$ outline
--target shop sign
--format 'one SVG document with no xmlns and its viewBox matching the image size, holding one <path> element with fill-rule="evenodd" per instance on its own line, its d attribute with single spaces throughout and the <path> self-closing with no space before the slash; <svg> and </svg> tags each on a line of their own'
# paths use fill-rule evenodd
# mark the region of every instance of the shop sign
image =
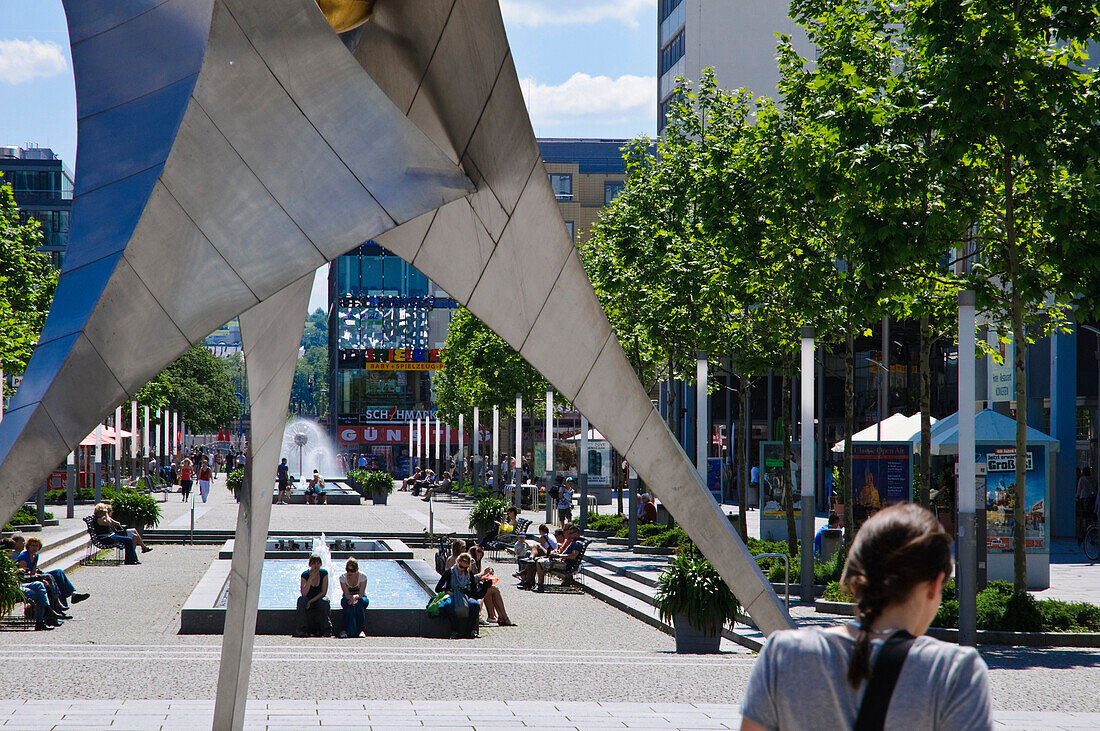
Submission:
<svg viewBox="0 0 1100 731">
<path fill-rule="evenodd" d="M 340 349 L 338 359 L 340 368 L 354 368 L 370 370 L 438 370 L 443 368 L 442 359 L 446 349 L 374 348 L 365 349 Z"/>
</svg>

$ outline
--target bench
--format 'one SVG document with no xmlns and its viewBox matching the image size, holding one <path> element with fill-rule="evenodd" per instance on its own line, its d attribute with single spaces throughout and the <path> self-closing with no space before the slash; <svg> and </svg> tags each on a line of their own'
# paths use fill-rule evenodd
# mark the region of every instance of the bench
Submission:
<svg viewBox="0 0 1100 731">
<path fill-rule="evenodd" d="M 522 518 L 517 518 L 514 531 L 490 541 L 485 546 L 486 550 L 494 560 L 499 559 L 503 552 L 513 549 L 520 537 L 526 537 L 528 530 L 533 521 Z"/>
<path fill-rule="evenodd" d="M 124 555 L 124 550 L 122 546 L 116 543 L 109 543 L 104 540 L 104 536 L 97 533 L 94 526 L 95 515 L 84 516 L 90 541 L 85 556 L 80 560 L 80 565 L 119 565 L 123 563 Z M 113 558 L 99 558 L 99 553 L 104 550 L 113 552 Z"/>
<path fill-rule="evenodd" d="M 546 572 L 548 579 L 552 577 L 558 580 L 562 589 L 573 589 L 573 593 L 584 593 L 581 586 L 582 576 L 579 572 L 589 541 L 580 541 L 580 546 L 578 556 L 572 559 L 553 559 Z M 549 587 L 549 582 L 545 588 Z"/>
</svg>

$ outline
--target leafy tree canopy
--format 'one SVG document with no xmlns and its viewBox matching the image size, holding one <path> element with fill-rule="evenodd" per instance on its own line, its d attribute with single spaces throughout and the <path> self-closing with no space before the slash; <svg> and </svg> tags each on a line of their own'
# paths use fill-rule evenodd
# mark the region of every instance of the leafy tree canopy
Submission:
<svg viewBox="0 0 1100 731">
<path fill-rule="evenodd" d="M 10 183 L 0 187 L 0 370 L 6 373 L 22 373 L 32 355 L 49 309 L 56 283 L 56 274 L 47 255 L 36 250 L 43 243 L 38 221 L 21 222 Z"/>
</svg>

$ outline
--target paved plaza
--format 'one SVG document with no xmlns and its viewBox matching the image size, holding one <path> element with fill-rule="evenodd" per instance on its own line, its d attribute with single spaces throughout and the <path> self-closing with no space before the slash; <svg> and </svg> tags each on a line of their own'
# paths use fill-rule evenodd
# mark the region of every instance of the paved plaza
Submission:
<svg viewBox="0 0 1100 731">
<path fill-rule="evenodd" d="M 738 728 L 738 705 L 755 655 L 725 640 L 722 655 L 677 656 L 672 637 L 586 594 L 539 594 L 515 590 L 508 562 L 496 566 L 509 613 L 519 627 L 482 626 L 481 639 L 452 641 L 420 638 L 305 639 L 258 635 L 251 678 L 247 728 L 407 729 L 421 727 L 475 729 Z M 179 635 L 179 610 L 217 553 L 218 545 L 159 545 L 137 566 L 80 566 L 69 572 L 76 585 L 93 596 L 75 609 L 76 619 L 49 633 L 0 632 L 0 654 L 11 668 L 33 668 L 33 673 L 0 673 L 0 729 L 197 729 L 210 727 L 221 636 Z M 1004 728 L 1100 728 L 1100 650 L 987 648 L 981 650 L 990 667 L 995 707 Z M 338 532 L 342 530 L 409 532 L 424 530 L 430 506 L 407 493 L 397 492 L 386 506 L 274 506 L 271 529 Z M 197 529 L 232 529 L 237 506 L 218 478 L 207 505 L 196 505 Z M 431 505 L 436 531 L 465 530 L 468 502 L 442 500 Z M 1097 575 L 1089 564 L 1073 564 L 1072 547 L 1065 547 L 1068 570 L 1055 569 L 1053 576 L 1077 578 L 1051 591 L 1071 593 L 1079 581 L 1091 588 Z M 190 525 L 190 506 L 169 495 L 161 527 L 183 528 Z M 431 549 L 415 549 L 416 557 L 432 562 Z M 77 520 L 91 508 L 78 506 Z"/>
</svg>

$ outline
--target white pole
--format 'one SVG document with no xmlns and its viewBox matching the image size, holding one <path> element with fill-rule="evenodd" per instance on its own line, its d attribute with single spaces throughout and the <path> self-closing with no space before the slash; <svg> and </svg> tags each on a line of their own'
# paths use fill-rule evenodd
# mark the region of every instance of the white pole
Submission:
<svg viewBox="0 0 1100 731">
<path fill-rule="evenodd" d="M 514 503 L 518 508 L 522 506 L 522 432 L 523 402 L 521 393 L 516 393 L 516 409 L 515 420 L 516 424 L 515 435 L 515 445 L 514 460 L 515 464 L 514 475 Z"/>
<path fill-rule="evenodd" d="M 459 413 L 458 420 L 458 449 L 456 461 L 456 465 L 460 464 L 464 456 L 464 415 Z"/>
<path fill-rule="evenodd" d="M 174 456 L 179 448 L 179 441 L 178 432 L 179 424 L 178 411 L 173 411 L 172 414 L 171 448 L 171 452 Z"/>
<path fill-rule="evenodd" d="M 801 335 L 801 371 L 800 375 L 801 395 L 801 513 L 802 520 L 801 533 L 801 592 L 803 602 L 812 603 L 814 599 L 813 564 L 813 551 L 815 506 L 814 502 L 815 488 L 814 472 L 815 464 L 814 424 L 815 332 L 813 327 L 803 327 Z M 832 556 L 822 556 L 823 561 Z"/>
<path fill-rule="evenodd" d="M 150 446 L 150 406 L 144 406 L 144 414 L 143 435 L 142 448 L 145 453 L 147 459 L 152 453 Z"/>
<path fill-rule="evenodd" d="M 122 412 L 121 403 L 116 408 L 114 417 L 115 443 L 113 452 L 114 460 L 114 471 L 115 479 L 121 486 L 122 480 L 121 462 L 122 456 L 122 439 L 121 434 Z"/>
<path fill-rule="evenodd" d="M 480 457 L 481 440 L 480 439 L 480 409 L 476 405 L 473 410 L 473 438 L 472 450 L 473 458 L 471 461 L 471 466 L 474 470 L 474 479 L 479 480 L 478 476 L 479 474 L 477 467 Z M 480 490 L 481 482 L 475 482 L 476 490 Z"/>
<path fill-rule="evenodd" d="M 580 496 L 579 510 L 580 514 L 580 526 L 583 531 L 587 527 L 588 494 L 588 475 L 589 467 L 588 458 L 589 454 L 588 445 L 589 422 L 586 417 L 581 415 L 581 432 L 580 451 L 578 463 L 578 480 Z M 548 506 L 550 501 L 548 496 Z"/>
<path fill-rule="evenodd" d="M 548 476 L 554 472 L 555 468 L 555 461 L 553 437 L 553 390 L 547 390 L 546 395 L 546 435 L 545 470 Z"/>
<path fill-rule="evenodd" d="M 448 466 L 451 453 L 451 430 L 448 424 L 444 424 L 445 434 L 445 449 L 443 455 L 444 458 L 443 463 L 444 469 Z"/>
<path fill-rule="evenodd" d="M 703 483 L 707 485 L 707 440 L 709 428 L 709 413 L 707 409 L 708 371 L 707 355 L 705 351 L 697 351 L 696 411 L 696 469 Z"/>
<path fill-rule="evenodd" d="M 492 450 L 494 468 L 499 465 L 500 458 L 499 455 L 499 407 L 494 405 L 493 412 Z"/>
<path fill-rule="evenodd" d="M 434 459 L 437 473 L 442 473 L 442 468 L 440 460 L 441 456 L 440 448 L 441 444 L 441 426 L 440 419 L 437 417 L 435 421 L 434 450 Z"/>
<path fill-rule="evenodd" d="M 131 428 L 130 455 L 132 460 L 136 460 L 137 456 L 137 437 L 138 431 L 137 422 L 137 405 L 136 401 L 131 401 L 130 407 L 130 422 Z"/>
<path fill-rule="evenodd" d="M 976 645 L 976 581 L 977 559 L 976 532 L 975 395 L 975 292 L 967 290 L 959 293 L 958 372 L 958 448 L 959 452 L 957 490 L 959 510 L 959 542 L 957 575 L 959 606 L 959 645 Z M 1022 546 L 1016 546 L 1014 550 L 1023 550 Z M 1017 455 L 1018 460 L 1024 455 Z"/>
<path fill-rule="evenodd" d="M 163 442 L 158 442 L 158 448 L 163 448 L 166 457 L 165 462 L 166 464 L 171 462 L 171 454 L 168 443 L 169 441 L 169 409 L 164 409 L 162 413 L 162 420 L 163 432 L 161 433 L 163 437 Z"/>
<path fill-rule="evenodd" d="M 93 484 L 95 501 L 98 503 L 101 497 L 100 476 L 100 469 L 102 450 L 102 422 L 96 425 L 95 438 L 95 448 L 92 480 Z"/>
<path fill-rule="evenodd" d="M 409 476 L 411 477 L 415 468 L 415 456 L 414 452 L 415 442 L 415 433 L 414 420 L 409 420 L 409 450 L 408 454 L 409 466 Z"/>
</svg>

